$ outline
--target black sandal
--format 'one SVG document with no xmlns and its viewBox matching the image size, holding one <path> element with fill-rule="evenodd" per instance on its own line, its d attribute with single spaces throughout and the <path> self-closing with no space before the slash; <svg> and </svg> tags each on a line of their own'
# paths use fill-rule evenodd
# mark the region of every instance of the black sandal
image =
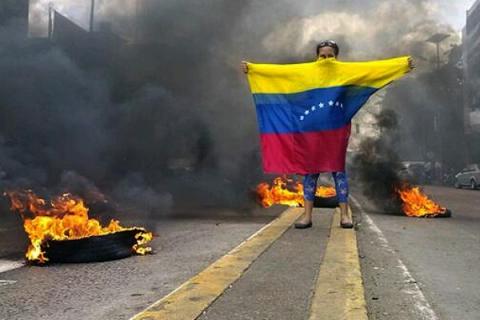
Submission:
<svg viewBox="0 0 480 320">
<path fill-rule="evenodd" d="M 298 229 L 304 229 L 311 228 L 312 226 L 312 222 L 310 221 L 311 222 L 304 224 L 306 223 L 295 223 L 295 228 Z"/>
<path fill-rule="evenodd" d="M 353 224 L 352 222 L 348 222 L 344 223 L 345 222 L 340 222 L 340 227 L 346 229 L 351 229 L 353 228 Z"/>
</svg>

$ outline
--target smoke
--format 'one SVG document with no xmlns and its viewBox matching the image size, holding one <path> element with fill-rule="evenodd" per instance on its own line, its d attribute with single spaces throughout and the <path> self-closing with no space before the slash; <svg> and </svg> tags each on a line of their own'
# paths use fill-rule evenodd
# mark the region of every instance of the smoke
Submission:
<svg viewBox="0 0 480 320">
<path fill-rule="evenodd" d="M 432 35 L 439 32 L 449 34 L 450 38 L 441 45 L 447 49 L 451 43 L 458 43 L 459 39 L 458 35 L 450 25 L 442 23 L 438 20 L 439 10 L 437 1 L 418 1 L 403 0 L 394 2 L 388 1 L 372 1 L 362 2 L 360 7 L 354 6 L 337 6 L 332 9 L 320 10 L 319 14 L 294 19 L 265 38 L 263 43 L 269 50 L 285 52 L 293 50 L 296 55 L 305 55 L 305 52 L 311 51 L 315 44 L 324 39 L 335 39 L 340 45 L 342 59 L 359 60 L 370 60 L 408 54 L 423 59 L 434 54 L 435 47 L 425 41 Z"/>
<path fill-rule="evenodd" d="M 62 13 L 79 25 L 85 28 L 89 26 L 88 20 L 90 11 L 90 1 L 55 0 L 30 0 L 29 3 L 30 8 L 29 13 L 29 23 L 30 27 L 29 34 L 34 37 L 40 36 L 44 36 L 47 34 L 48 24 L 48 13 L 50 7 Z"/>
<path fill-rule="evenodd" d="M 208 5 L 194 5 L 186 2 L 161 5 L 152 1 L 140 22 L 138 42 L 133 45 L 126 43 L 118 47 L 119 54 L 104 61 L 77 46 L 72 54 L 71 48 L 43 40 L 27 39 L 16 33 L 16 27 L 12 24 L 1 27 L 1 39 L 11 45 L 0 54 L 0 70 L 4 84 L 0 90 L 2 125 L 0 133 L 1 163 L 1 189 L 32 188 L 44 194 L 68 191 L 84 195 L 92 204 L 101 202 L 91 196 L 106 193 L 103 200 L 147 214 L 168 214 L 174 202 L 177 206 L 210 205 L 246 206 L 249 185 L 258 180 L 256 130 L 254 114 L 245 112 L 251 103 L 250 97 L 238 83 L 242 76 L 238 70 L 238 58 L 231 59 L 229 51 L 231 30 L 221 29 L 226 25 L 234 26 L 242 6 L 219 1 Z M 99 10 L 118 27 L 129 16 L 119 16 L 119 11 L 108 11 L 112 8 L 99 2 Z M 214 29 L 216 34 L 206 38 Z"/>
<path fill-rule="evenodd" d="M 475 123 L 478 124 L 480 123 L 480 110 L 476 110 L 472 112 L 471 113 L 470 115 L 471 119 L 471 123 Z"/>
<path fill-rule="evenodd" d="M 248 191 L 261 179 L 256 118 L 244 76 L 238 69 L 240 60 L 279 62 L 314 59 L 314 42 L 326 38 L 335 38 L 341 43 L 342 57 L 358 60 L 412 53 L 419 56 L 431 57 L 434 48 L 424 40 L 434 32 L 451 32 L 450 42 L 459 40 L 450 27 L 438 22 L 434 1 L 397 1 L 393 3 L 382 1 L 321 1 L 302 1 L 301 6 L 294 0 L 240 1 L 138 1 L 104 0 L 97 2 L 96 31 L 106 24 L 126 41 L 108 50 L 104 47 L 76 46 L 74 54 L 61 45 L 19 35 L 12 23 L 0 27 L 0 41 L 9 45 L 0 50 L 0 188 L 66 189 L 79 193 L 105 194 L 106 202 L 151 215 L 168 214 L 172 207 L 202 205 L 244 206 L 249 204 Z M 89 1 L 52 1 L 56 9 L 84 27 L 88 25 Z M 45 35 L 48 0 L 31 1 L 30 35 Z M 91 56 L 92 49 L 104 52 L 106 57 Z"/>
<path fill-rule="evenodd" d="M 360 182 L 363 194 L 373 201 L 376 206 L 386 212 L 401 213 L 401 201 L 398 196 L 396 190 L 401 187 L 404 182 L 400 177 L 399 173 L 402 167 L 399 156 L 397 154 L 398 150 L 394 147 L 398 144 L 399 137 L 397 128 L 398 124 L 398 120 L 395 112 L 388 109 L 382 109 L 376 116 L 377 125 L 380 130 L 379 136 L 372 138 L 367 138 L 362 141 L 359 148 L 359 152 L 354 156 L 353 163 L 351 170 L 355 172 L 355 178 Z"/>
</svg>

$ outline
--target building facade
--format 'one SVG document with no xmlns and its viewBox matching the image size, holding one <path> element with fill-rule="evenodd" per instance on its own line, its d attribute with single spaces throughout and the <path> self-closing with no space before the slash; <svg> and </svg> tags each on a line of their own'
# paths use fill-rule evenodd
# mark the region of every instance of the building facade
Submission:
<svg viewBox="0 0 480 320">
<path fill-rule="evenodd" d="M 469 153 L 470 162 L 480 162 L 480 71 L 480 0 L 477 0 L 467 12 L 466 17 L 466 25 L 463 31 L 463 55 L 464 79 L 464 106 L 465 132 L 468 141 L 470 154 Z"/>
<path fill-rule="evenodd" d="M 467 133 L 480 132 L 480 120 L 477 115 L 480 111 L 480 26 L 480 0 L 477 0 L 471 8 L 467 12 L 466 26 L 463 31 L 463 54 L 465 85 L 465 95 L 464 104 L 465 102 L 466 127 Z"/>
</svg>

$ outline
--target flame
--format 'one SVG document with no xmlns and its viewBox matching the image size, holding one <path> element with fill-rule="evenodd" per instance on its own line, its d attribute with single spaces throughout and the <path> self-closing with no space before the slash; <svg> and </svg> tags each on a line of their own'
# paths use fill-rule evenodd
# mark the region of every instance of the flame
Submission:
<svg viewBox="0 0 480 320">
<path fill-rule="evenodd" d="M 48 258 L 45 254 L 44 248 L 47 240 L 66 240 L 79 239 L 94 236 L 98 236 L 126 230 L 139 229 L 140 231 L 135 237 L 137 242 L 133 247 L 134 252 L 142 255 L 151 252 L 151 248 L 144 246 L 153 239 L 152 233 L 148 232 L 143 228 L 125 228 L 121 226 L 119 221 L 112 219 L 107 226 L 103 226 L 99 221 L 88 216 L 88 209 L 81 198 L 68 193 L 55 197 L 49 202 L 39 197 L 31 190 L 24 191 L 11 191 L 4 193 L 10 198 L 12 211 L 18 211 L 21 215 L 24 221 L 24 229 L 30 240 L 29 246 L 25 255 L 27 260 L 40 263 L 48 262 Z M 32 217 L 27 217 L 28 213 Z"/>
<path fill-rule="evenodd" d="M 416 217 L 423 217 L 434 216 L 444 214 L 447 210 L 443 207 L 436 203 L 423 193 L 419 187 L 413 187 L 405 185 L 400 188 L 396 190 L 402 201 L 402 208 L 404 212 L 407 216 Z"/>
<path fill-rule="evenodd" d="M 304 207 L 304 196 L 302 183 L 284 176 L 282 177 L 277 177 L 273 180 L 271 185 L 265 182 L 258 184 L 256 188 L 256 192 L 259 202 L 263 207 L 267 208 L 277 204 L 285 205 L 293 207 Z M 332 197 L 336 195 L 335 189 L 331 186 L 318 186 L 316 192 L 316 196 L 323 197 Z"/>
</svg>

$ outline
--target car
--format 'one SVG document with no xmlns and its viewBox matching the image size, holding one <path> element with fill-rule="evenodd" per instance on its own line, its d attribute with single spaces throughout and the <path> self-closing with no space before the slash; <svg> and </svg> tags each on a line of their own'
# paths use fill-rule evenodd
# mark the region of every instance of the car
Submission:
<svg viewBox="0 0 480 320">
<path fill-rule="evenodd" d="M 472 164 L 463 169 L 458 173 L 455 176 L 455 187 L 457 188 L 468 187 L 473 190 L 478 188 L 480 185 L 480 165 L 478 164 Z"/>
</svg>

